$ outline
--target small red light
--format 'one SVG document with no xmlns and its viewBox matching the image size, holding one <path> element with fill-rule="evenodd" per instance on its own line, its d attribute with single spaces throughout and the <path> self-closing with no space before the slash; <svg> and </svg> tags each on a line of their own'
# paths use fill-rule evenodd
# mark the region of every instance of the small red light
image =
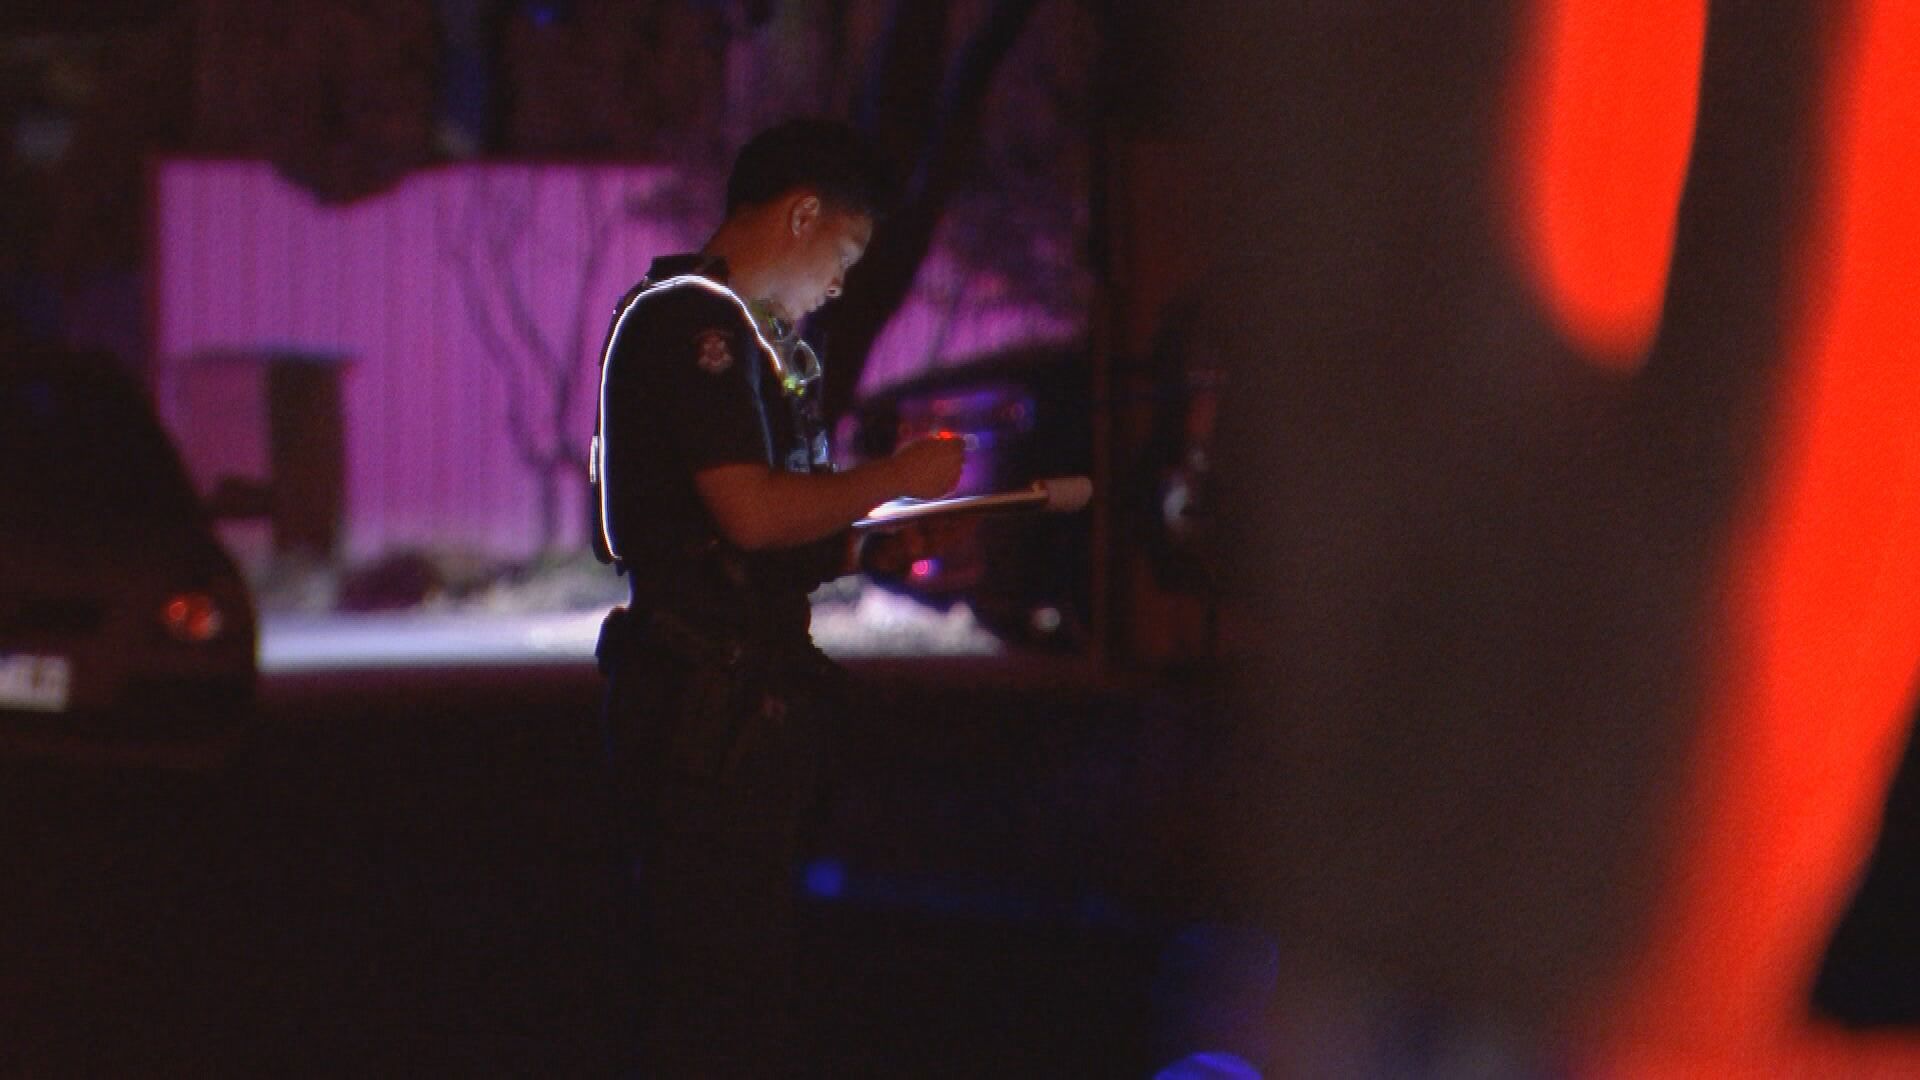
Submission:
<svg viewBox="0 0 1920 1080">
<path fill-rule="evenodd" d="M 168 600 L 162 609 L 162 622 L 169 635 L 184 642 L 202 643 L 212 640 L 220 634 L 224 624 L 222 612 L 213 597 L 205 593 L 191 592 L 174 595 Z"/>
<path fill-rule="evenodd" d="M 931 576 L 939 569 L 936 560 L 923 558 L 915 561 L 911 567 L 911 573 L 913 577 L 923 579 Z"/>
</svg>

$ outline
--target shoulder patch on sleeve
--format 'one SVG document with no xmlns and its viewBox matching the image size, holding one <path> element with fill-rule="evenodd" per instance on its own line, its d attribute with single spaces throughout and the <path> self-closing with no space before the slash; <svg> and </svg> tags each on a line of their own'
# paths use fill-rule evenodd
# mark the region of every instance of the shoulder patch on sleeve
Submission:
<svg viewBox="0 0 1920 1080">
<path fill-rule="evenodd" d="M 709 374 L 718 375 L 730 369 L 734 361 L 727 334 L 717 329 L 706 329 L 696 335 L 694 341 L 699 369 Z"/>
</svg>

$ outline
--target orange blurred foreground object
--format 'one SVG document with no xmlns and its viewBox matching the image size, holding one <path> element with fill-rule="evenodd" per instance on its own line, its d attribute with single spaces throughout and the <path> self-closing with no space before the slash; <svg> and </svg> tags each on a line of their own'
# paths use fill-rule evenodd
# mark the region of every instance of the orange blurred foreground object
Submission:
<svg viewBox="0 0 1920 1080">
<path fill-rule="evenodd" d="M 1598 367 L 1630 371 L 1644 358 L 1658 328 L 1673 248 L 1676 216 L 1695 124 L 1706 21 L 1705 0 L 1544 0 L 1536 5 L 1514 87 L 1514 130 L 1506 173 L 1518 259 L 1561 334 Z"/>
<path fill-rule="evenodd" d="M 1772 432 L 1770 468 L 1742 522 L 1718 634 L 1722 650 L 1670 883 L 1648 946 L 1605 1019 L 1610 1041 L 1586 1063 L 1592 1073 L 1617 1076 L 1920 1076 L 1920 1034 L 1854 1035 L 1817 1027 L 1809 1018 L 1809 989 L 1827 939 L 1870 852 L 1882 801 L 1901 748 L 1920 664 L 1920 309 L 1909 300 L 1920 249 L 1920 201 L 1911 196 L 1911 177 L 1920 174 L 1920 5 L 1863 2 L 1846 28 L 1824 84 L 1820 199 L 1794 271 L 1799 301 Z"/>
</svg>

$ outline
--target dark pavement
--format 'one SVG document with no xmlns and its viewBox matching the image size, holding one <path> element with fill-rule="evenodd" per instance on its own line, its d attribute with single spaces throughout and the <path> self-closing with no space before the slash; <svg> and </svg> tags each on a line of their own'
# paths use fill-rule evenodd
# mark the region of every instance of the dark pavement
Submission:
<svg viewBox="0 0 1920 1080">
<path fill-rule="evenodd" d="M 635 1010 L 630 922 L 612 867 L 595 764 L 597 675 L 574 664 L 278 676 L 266 682 L 260 736 L 228 770 L 214 777 L 87 771 L 8 762 L 0 779 L 0 1076 L 384 1074 L 608 1075 L 620 1071 Z M 1202 723 L 1163 692 L 1115 687 L 1069 667 L 949 663 L 867 664 L 862 710 L 809 868 L 802 974 L 803 1074 L 829 1076 L 1148 1076 L 1160 1060 L 1153 989 L 1160 948 L 1196 890 L 1189 859 L 1207 745 Z"/>
</svg>

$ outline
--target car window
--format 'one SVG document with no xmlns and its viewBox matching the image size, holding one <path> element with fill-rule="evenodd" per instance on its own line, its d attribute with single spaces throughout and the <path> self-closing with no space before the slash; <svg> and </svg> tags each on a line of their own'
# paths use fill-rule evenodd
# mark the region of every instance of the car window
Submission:
<svg viewBox="0 0 1920 1080">
<path fill-rule="evenodd" d="M 23 368 L 0 367 L 0 526 L 13 530 L 75 534 L 167 521 L 191 521 L 199 515 L 198 503 L 177 455 L 137 387 L 116 373 L 78 364 L 70 370 L 35 365 Z"/>
</svg>

